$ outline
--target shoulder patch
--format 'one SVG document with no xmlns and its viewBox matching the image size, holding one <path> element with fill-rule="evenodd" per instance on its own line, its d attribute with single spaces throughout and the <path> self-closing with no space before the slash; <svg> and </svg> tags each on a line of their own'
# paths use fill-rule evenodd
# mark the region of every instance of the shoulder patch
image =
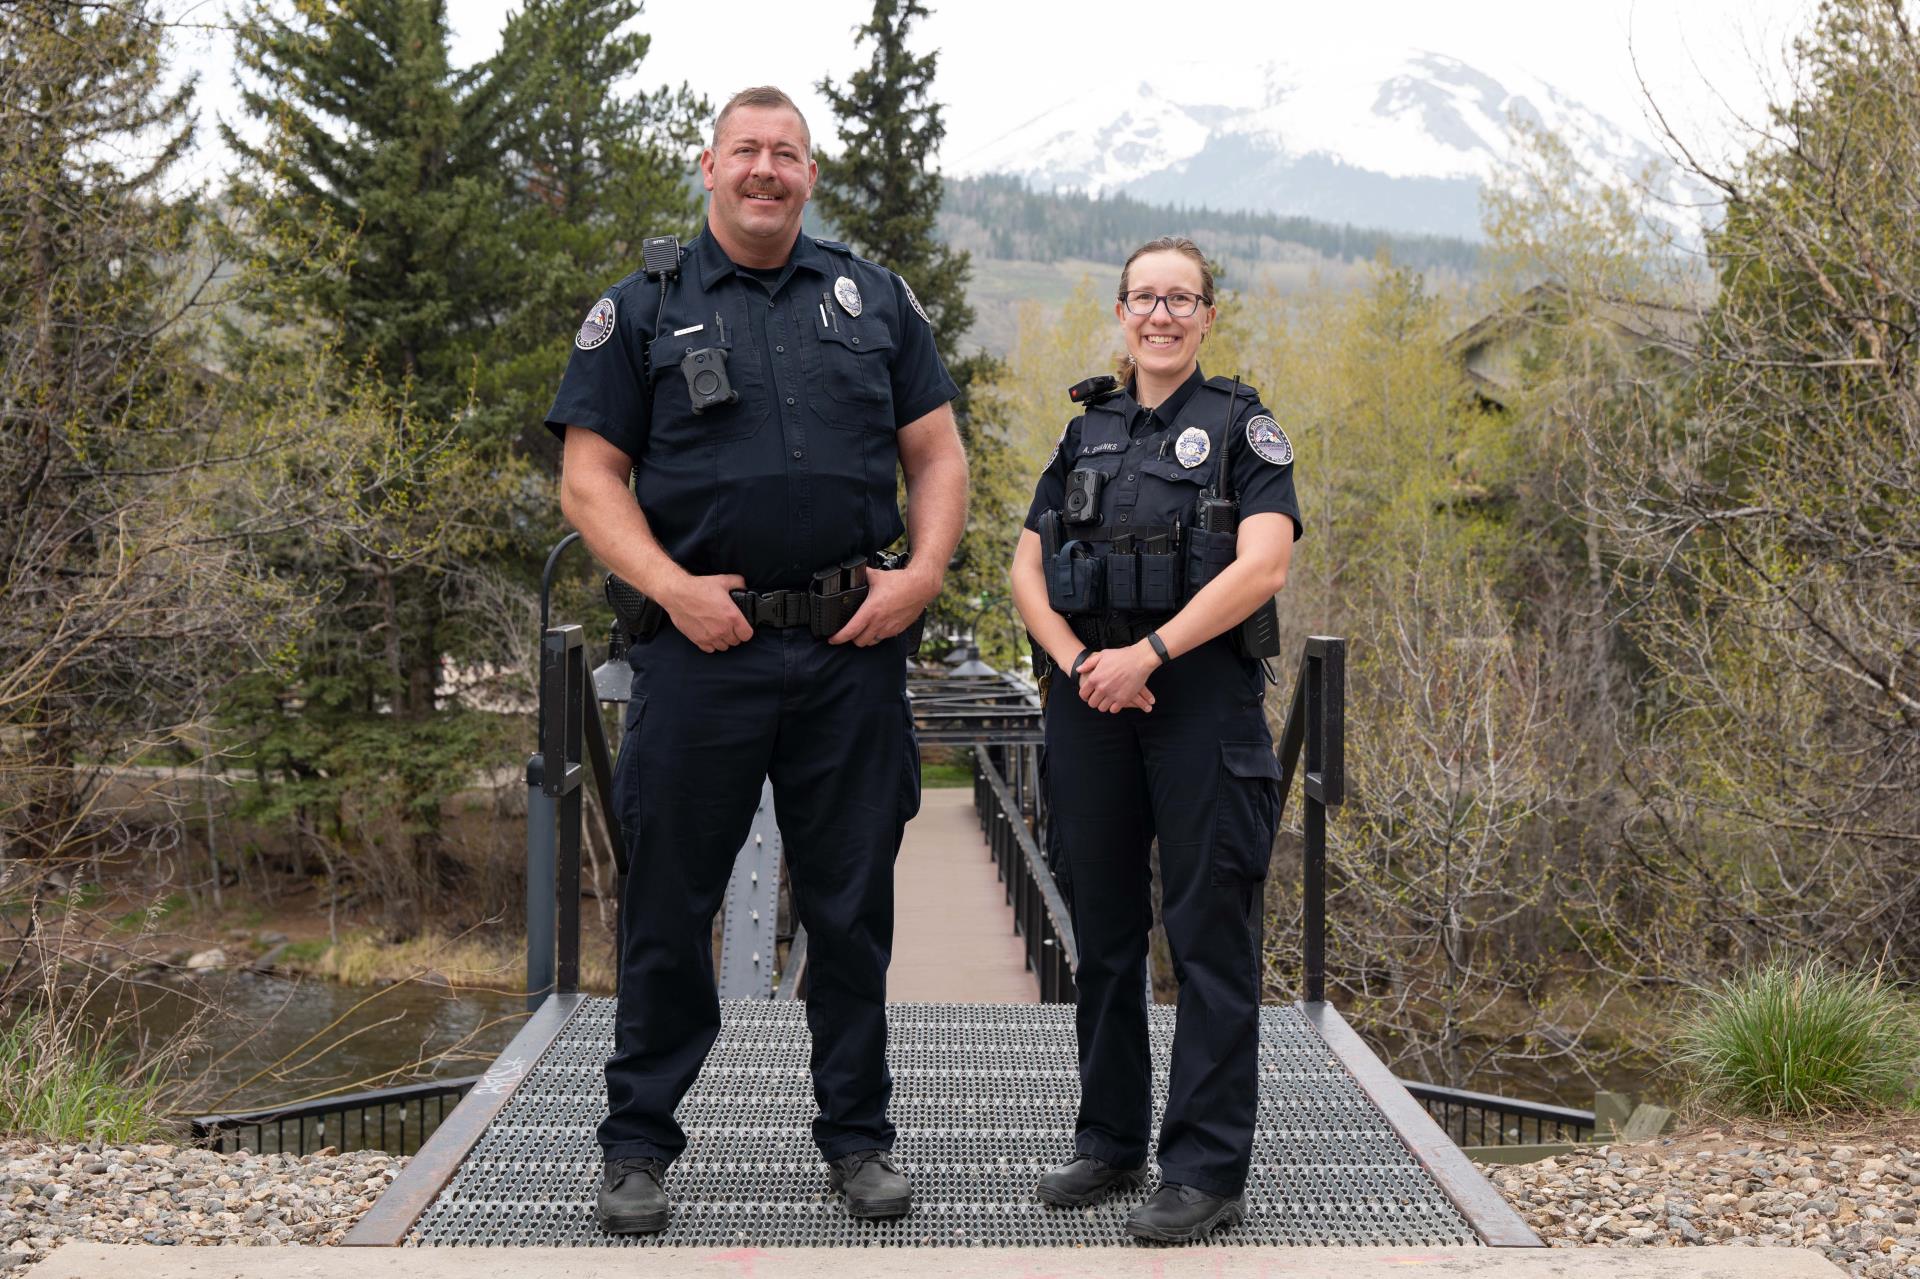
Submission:
<svg viewBox="0 0 1920 1279">
<path fill-rule="evenodd" d="M 1269 463 L 1278 466 L 1290 464 L 1294 458 L 1294 452 L 1290 440 L 1283 429 L 1273 417 L 1261 413 L 1248 420 L 1246 427 L 1246 437 L 1249 445 L 1256 456 Z"/>
<path fill-rule="evenodd" d="M 610 296 L 603 296 L 590 309 L 577 334 L 575 345 L 582 350 L 593 350 L 604 344 L 613 333 L 616 319 L 615 303 Z"/>
<path fill-rule="evenodd" d="M 1069 422 L 1062 430 L 1042 469 L 1046 470 L 1051 468 L 1058 458 L 1065 441 L 1067 433 L 1071 426 Z"/>
<path fill-rule="evenodd" d="M 917 315 L 931 327 L 932 322 L 928 314 L 919 302 L 910 285 L 901 277 L 897 277 L 900 281 L 910 305 Z"/>
</svg>

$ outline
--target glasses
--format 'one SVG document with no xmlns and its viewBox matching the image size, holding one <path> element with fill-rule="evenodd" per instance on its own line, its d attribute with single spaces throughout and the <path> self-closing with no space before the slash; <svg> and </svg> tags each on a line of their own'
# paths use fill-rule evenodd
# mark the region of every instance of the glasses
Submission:
<svg viewBox="0 0 1920 1279">
<path fill-rule="evenodd" d="M 1133 315 L 1143 317 L 1151 316 L 1158 305 L 1164 302 L 1169 316 L 1176 318 L 1185 318 L 1193 316 L 1204 299 L 1198 295 L 1186 292 L 1176 292 L 1165 295 L 1160 295 L 1148 290 L 1137 290 L 1118 295 L 1128 312 Z"/>
</svg>

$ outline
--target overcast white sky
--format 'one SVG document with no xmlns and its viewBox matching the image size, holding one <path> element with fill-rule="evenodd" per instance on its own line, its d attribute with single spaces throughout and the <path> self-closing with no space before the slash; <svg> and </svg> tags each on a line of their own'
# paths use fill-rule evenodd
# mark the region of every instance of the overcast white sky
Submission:
<svg viewBox="0 0 1920 1279">
<path fill-rule="evenodd" d="M 1813 14 L 1816 0 L 1351 0 L 1337 4 L 1296 0 L 1102 0 L 1101 4 L 1044 0 L 931 0 L 932 15 L 917 27 L 916 48 L 940 51 L 936 86 L 949 132 L 942 163 L 964 169 L 967 156 L 1057 102 L 1108 80 L 1154 79 L 1155 66 L 1212 61 L 1229 78 L 1276 57 L 1362 40 L 1453 55 L 1496 76 L 1509 67 L 1529 71 L 1631 128 L 1639 128 L 1644 108 L 1635 69 L 1682 132 L 1718 152 L 1734 134 L 1734 113 L 1756 114 L 1765 99 L 1761 68 L 1780 66 L 1783 47 Z M 850 34 L 871 13 L 871 0 L 650 0 L 637 24 L 654 38 L 638 80 L 647 87 L 685 81 L 717 103 L 741 86 L 774 82 L 795 96 L 823 141 L 832 142 L 832 117 L 813 86 L 823 75 L 843 79 L 865 60 Z M 226 163 L 213 140 L 212 114 L 235 117 L 230 49 L 223 31 L 185 36 L 181 52 L 201 76 L 203 170 L 218 170 Z M 456 63 L 471 63 L 497 49 L 500 27 L 517 0 L 449 0 Z M 217 25 L 227 7 L 216 0 L 182 0 L 188 18 Z"/>
</svg>

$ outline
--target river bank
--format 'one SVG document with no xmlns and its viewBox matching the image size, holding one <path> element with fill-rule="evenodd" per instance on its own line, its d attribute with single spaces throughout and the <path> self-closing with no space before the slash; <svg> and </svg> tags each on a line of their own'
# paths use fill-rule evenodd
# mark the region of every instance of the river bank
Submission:
<svg viewBox="0 0 1920 1279">
<path fill-rule="evenodd" d="M 1541 1237 L 1554 1247 L 1800 1247 L 1813 1249 L 1851 1274 L 1870 1279 L 1920 1279 L 1920 1119 L 1796 1135 L 1773 1130 L 1712 1129 L 1635 1145 L 1606 1146 L 1529 1165 L 1489 1167 L 1483 1170 Z M 407 1161 L 375 1152 L 324 1153 L 304 1158 L 217 1153 L 165 1145 L 113 1148 L 0 1143 L 0 1274 L 12 1275 L 70 1237 L 104 1242 L 201 1245 L 336 1244 Z"/>
</svg>

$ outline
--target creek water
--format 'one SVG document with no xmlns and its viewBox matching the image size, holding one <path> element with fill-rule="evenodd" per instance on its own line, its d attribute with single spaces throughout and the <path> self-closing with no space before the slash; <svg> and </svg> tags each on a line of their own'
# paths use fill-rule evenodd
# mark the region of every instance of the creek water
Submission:
<svg viewBox="0 0 1920 1279">
<path fill-rule="evenodd" d="M 184 1036 L 191 1047 L 182 1069 L 169 1075 L 178 1088 L 175 1106 L 191 1113 L 230 1112 L 265 1108 L 335 1091 L 351 1091 L 425 1079 L 480 1074 L 516 1032 L 526 1012 L 524 995 L 412 983 L 365 987 L 241 971 L 219 971 L 124 984 L 110 996 L 126 1019 L 122 1032 L 156 1043 Z M 87 1016 L 98 1020 L 104 1013 L 98 998 Z"/>
<path fill-rule="evenodd" d="M 373 988 L 231 970 L 180 975 L 122 986 L 112 997 L 130 1016 L 122 1026 L 156 1044 L 185 1034 L 192 1046 L 183 1070 L 174 1073 L 181 1088 L 175 1105 L 194 1114 L 268 1108 L 329 1092 L 358 1090 L 424 1079 L 480 1074 L 511 1039 L 526 1013 L 522 994 L 409 983 Z M 1475 1080 L 1470 1088 L 1578 1107 L 1590 1104 L 1593 1085 L 1561 1077 L 1548 1065 L 1498 1079 Z M 1617 1066 L 1605 1073 L 1604 1085 L 1643 1097 L 1660 1094 L 1644 1067 Z M 86 1015 L 98 1022 L 102 1010 L 96 1006 Z"/>
</svg>

